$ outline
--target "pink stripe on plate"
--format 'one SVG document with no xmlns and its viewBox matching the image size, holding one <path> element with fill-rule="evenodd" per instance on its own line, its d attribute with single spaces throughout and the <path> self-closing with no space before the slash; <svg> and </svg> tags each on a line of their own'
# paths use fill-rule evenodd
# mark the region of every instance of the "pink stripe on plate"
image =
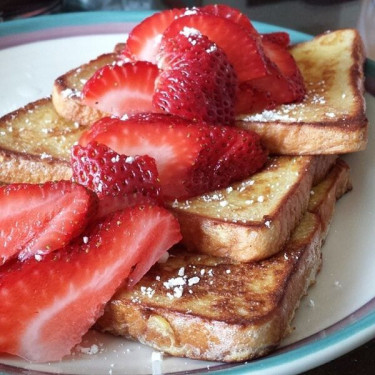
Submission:
<svg viewBox="0 0 375 375">
<path fill-rule="evenodd" d="M 109 23 L 90 25 L 71 26 L 51 28 L 30 32 L 10 35 L 0 38 L 0 49 L 2 49 L 15 46 L 39 41 L 55 39 L 76 36 L 102 34 L 123 33 L 124 35 L 130 32 L 133 27 L 138 23 L 134 22 L 124 22 L 122 23 Z"/>
</svg>

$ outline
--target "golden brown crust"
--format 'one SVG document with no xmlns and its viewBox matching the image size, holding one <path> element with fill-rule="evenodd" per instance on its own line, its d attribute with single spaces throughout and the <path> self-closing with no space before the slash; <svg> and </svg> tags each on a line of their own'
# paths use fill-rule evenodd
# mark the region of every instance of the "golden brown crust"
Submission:
<svg viewBox="0 0 375 375">
<path fill-rule="evenodd" d="M 306 155 L 333 154 L 340 154 L 360 151 L 366 148 L 368 140 L 368 128 L 367 119 L 357 120 L 351 122 L 350 126 L 354 131 L 336 124 L 332 126 L 326 124 L 286 123 L 269 124 L 265 123 L 245 122 L 237 123 L 240 127 L 257 132 L 262 138 L 263 142 L 272 154 Z"/>
<path fill-rule="evenodd" d="M 117 53 L 110 53 L 108 54 L 104 54 L 86 64 L 74 69 L 59 77 L 55 81 L 52 90 L 52 100 L 56 110 L 61 116 L 68 120 L 77 122 L 83 125 L 90 125 L 94 122 L 107 115 L 107 114 L 94 108 L 89 107 L 82 103 L 81 96 L 81 90 L 86 80 L 90 78 L 95 71 L 100 68 L 115 61 L 117 57 Z"/>
<path fill-rule="evenodd" d="M 84 105 L 79 97 L 70 97 L 63 95 L 64 91 L 68 89 L 66 82 L 62 79 L 58 79 L 60 80 L 56 80 L 52 90 L 52 98 L 53 104 L 58 114 L 68 120 L 75 121 L 83 125 L 89 126 L 98 120 L 106 115 L 106 114 L 94 108 Z"/>
<path fill-rule="evenodd" d="M 312 189 L 310 198 L 307 210 L 316 214 L 320 217 L 322 224 L 323 240 L 325 240 L 329 227 L 332 216 L 333 218 L 336 200 L 352 189 L 352 185 L 350 177 L 350 171 L 349 167 L 345 161 L 341 159 L 338 159 L 335 165 L 331 170 L 323 182 Z"/>
<path fill-rule="evenodd" d="M 62 119 L 55 111 L 50 98 L 44 98 L 31 103 L 0 118 L 0 181 L 8 183 L 17 182 L 27 182 L 38 183 L 50 180 L 68 179 L 72 176 L 69 163 L 70 157 L 70 149 L 74 142 L 77 141 L 84 128 L 79 125 Z"/>
<path fill-rule="evenodd" d="M 269 197 L 275 197 L 278 186 L 285 177 L 285 172 L 299 162 L 299 167 L 296 171 L 297 176 L 282 192 L 281 196 L 277 198 L 274 205 L 270 207 L 266 206 L 258 214 L 259 219 L 255 221 L 248 219 L 244 223 L 235 217 L 233 212 L 227 216 L 218 218 L 211 212 L 212 202 L 205 197 L 197 207 L 193 204 L 198 200 L 192 200 L 187 207 L 174 205 L 173 211 L 179 221 L 183 238 L 182 243 L 191 251 L 223 257 L 229 257 L 237 261 L 243 262 L 254 261 L 266 258 L 276 253 L 285 244 L 293 230 L 306 210 L 309 200 L 311 187 L 323 178 L 336 160 L 336 156 L 321 156 L 317 157 L 307 157 L 296 159 L 274 158 L 269 161 L 265 169 L 277 168 L 271 179 L 265 177 L 259 180 L 259 189 L 264 199 L 269 189 Z M 245 190 L 234 199 L 235 207 L 243 207 L 249 219 L 253 213 L 250 206 L 246 209 L 248 199 Z M 230 199 L 230 195 L 235 193 L 235 188 L 230 194 L 227 189 L 216 192 L 216 196 L 223 196 L 226 204 Z M 259 176 L 266 176 L 264 172 L 259 172 Z M 282 166 L 286 159 L 286 167 Z"/>
<path fill-rule="evenodd" d="M 42 183 L 47 181 L 68 180 L 71 178 L 72 172 L 68 162 L 49 157 L 44 159 L 40 157 L 22 153 L 12 152 L 8 150 L 0 149 L 0 162 L 1 166 L 0 171 L 0 181 L 4 183 L 16 183 L 20 182 L 29 183 Z"/>
<path fill-rule="evenodd" d="M 292 48 L 292 52 L 303 74 L 307 87 L 307 95 L 303 103 L 286 105 L 274 110 L 251 116 L 241 116 L 237 124 L 243 128 L 255 131 L 260 134 L 265 144 L 269 149 L 271 153 L 300 155 L 313 154 L 339 154 L 359 151 L 366 148 L 368 136 L 368 122 L 365 112 L 363 66 L 365 56 L 361 39 L 357 30 L 346 29 L 320 35 L 310 41 L 299 44 Z"/>
<path fill-rule="evenodd" d="M 98 322 L 98 328 L 104 331 L 136 339 L 168 354 L 200 359 L 231 362 L 252 359 L 266 354 L 276 347 L 287 332 L 299 300 L 313 281 L 320 264 L 320 222 L 316 215 L 311 214 L 304 220 L 310 230 L 305 238 L 296 238 L 287 249 L 274 258 L 258 263 L 236 264 L 220 262 L 217 266 L 210 264 L 210 268 L 203 262 L 194 262 L 197 272 L 213 270 L 214 281 L 211 285 L 201 277 L 200 282 L 191 287 L 191 295 L 187 291 L 179 298 L 174 298 L 169 305 L 162 296 L 167 292 L 162 284 L 168 282 L 168 277 L 179 272 L 179 268 L 158 265 L 131 293 L 121 289 L 107 306 L 104 315 Z M 146 289 L 155 291 L 151 298 L 145 297 L 141 292 Z M 153 282 L 158 274 L 161 278 L 160 282 Z M 204 306 L 196 311 L 199 301 Z M 168 269 L 166 278 L 164 270 Z M 274 277 L 273 281 L 266 279 Z"/>
</svg>

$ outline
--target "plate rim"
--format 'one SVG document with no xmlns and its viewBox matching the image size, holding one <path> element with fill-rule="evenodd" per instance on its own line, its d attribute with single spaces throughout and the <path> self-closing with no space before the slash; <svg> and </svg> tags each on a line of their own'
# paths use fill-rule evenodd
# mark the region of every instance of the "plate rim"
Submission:
<svg viewBox="0 0 375 375">
<path fill-rule="evenodd" d="M 205 373 L 213 371 L 222 374 L 230 374 L 235 375 L 252 373 L 253 374 L 260 373 L 277 367 L 280 375 L 284 373 L 280 366 L 295 364 L 308 357 L 314 357 L 309 366 L 304 366 L 304 371 L 313 368 L 340 356 L 375 337 L 375 297 L 366 304 L 362 306 L 355 312 L 344 318 L 343 321 L 350 319 L 370 304 L 370 311 L 365 311 L 361 317 L 340 328 L 329 333 L 324 337 L 313 339 L 318 333 L 301 341 L 308 340 L 308 343 L 284 352 L 280 347 L 280 351 L 260 359 L 240 364 L 233 364 L 213 366 L 219 368 L 192 370 L 191 373 L 201 372 Z M 78 12 L 39 16 L 34 18 L 8 21 L 0 23 L 0 52 L 4 48 L 32 43 L 28 41 L 14 44 L 10 46 L 2 47 L 1 41 L 6 38 L 59 28 L 68 29 L 74 26 L 83 27 L 97 25 L 114 25 L 120 23 L 129 23 L 138 22 L 156 12 L 154 11 L 101 11 L 97 12 Z M 297 43 L 312 39 L 312 35 L 272 24 L 254 21 L 253 23 L 256 28 L 261 28 L 262 32 L 283 31 L 289 32 L 293 43 Z M 365 67 L 366 75 L 375 78 L 375 61 L 367 59 Z M 24 369 L 0 363 L 0 374 L 5 374 L 3 370 L 7 371 L 24 370 Z M 321 353 L 336 346 L 340 347 L 325 356 L 318 358 Z M 287 368 L 287 374 L 297 373 L 298 365 L 293 369 Z M 85 29 L 81 35 L 93 35 L 92 29 Z M 27 370 L 31 374 L 51 374 L 46 372 Z M 341 322 L 337 322 L 321 332 L 328 330 Z M 42 40 L 56 39 L 56 37 L 47 37 Z M 66 34 L 62 33 L 60 38 L 67 38 Z M 112 28 L 105 33 L 114 33 Z M 340 343 L 346 344 L 341 348 Z"/>
</svg>

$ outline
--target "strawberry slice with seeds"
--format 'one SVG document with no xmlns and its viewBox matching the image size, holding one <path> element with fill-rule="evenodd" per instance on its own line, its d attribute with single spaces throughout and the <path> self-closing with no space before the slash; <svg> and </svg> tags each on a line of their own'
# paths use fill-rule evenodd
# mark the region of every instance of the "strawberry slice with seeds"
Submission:
<svg viewBox="0 0 375 375">
<path fill-rule="evenodd" d="M 278 104 L 297 102 L 303 100 L 305 93 L 305 88 L 303 78 L 297 65 L 294 59 L 288 50 L 284 47 L 268 40 L 264 40 L 263 43 L 264 50 L 267 56 L 270 60 L 269 67 L 270 74 L 264 77 L 252 81 L 252 86 L 257 89 L 264 92 L 269 93 L 270 97 Z"/>
<path fill-rule="evenodd" d="M 160 189 L 160 185 L 158 179 L 158 173 L 154 159 L 146 155 L 142 156 L 128 156 L 119 154 L 103 144 L 99 144 L 96 142 L 91 142 L 85 147 L 78 145 L 73 146 L 71 156 L 71 164 L 73 172 L 73 180 L 82 185 L 94 191 L 99 196 L 99 203 L 98 218 L 112 212 L 130 206 L 149 203 L 162 204 Z"/>
<path fill-rule="evenodd" d="M 231 21 L 243 27 L 250 33 L 255 36 L 259 36 L 257 31 L 252 24 L 248 17 L 237 9 L 223 4 L 211 4 L 198 8 L 200 12 L 208 13 L 213 15 L 222 17 Z"/>
<path fill-rule="evenodd" d="M 237 78 L 234 70 L 223 51 L 205 36 L 201 34 L 186 35 L 181 33 L 172 38 L 164 40 L 158 54 L 158 59 L 164 70 L 157 79 L 153 101 L 154 109 L 193 120 L 198 120 L 210 123 L 228 125 L 234 123 L 234 108 L 237 85 Z"/>
<path fill-rule="evenodd" d="M 289 51 L 281 45 L 265 39 L 263 42 L 264 50 L 267 56 L 269 73 L 264 77 L 240 83 L 235 110 L 235 114 L 242 113 L 258 112 L 263 109 L 271 109 L 277 106 L 277 105 L 302 101 L 306 93 L 303 78 L 295 61 Z"/>
<path fill-rule="evenodd" d="M 95 322 L 102 313 L 104 306 L 123 282 L 128 278 L 128 284 L 132 285 L 173 245 L 181 239 L 178 222 L 166 209 L 156 206 L 136 206 L 113 214 L 97 225 L 82 240 L 46 256 L 40 261 L 30 259 L 24 262 L 9 262 L 0 269 L 0 289 L 3 299 L 0 305 L 0 351 L 16 355 L 31 361 L 42 362 L 59 360 L 70 352 L 73 346 L 79 343 L 83 335 Z"/>
<path fill-rule="evenodd" d="M 120 154 L 135 155 L 147 154 L 156 160 L 163 196 L 168 199 L 186 198 L 219 188 L 227 187 L 231 182 L 247 177 L 262 167 L 267 158 L 267 153 L 263 147 L 257 134 L 232 127 L 208 125 L 204 123 L 188 121 L 178 117 L 159 114 L 138 114 L 126 120 L 111 118 L 103 118 L 93 125 L 81 138 L 79 143 L 84 146 L 92 141 L 103 143 Z"/>
<path fill-rule="evenodd" d="M 286 48 L 289 46 L 290 42 L 290 37 L 288 33 L 286 32 L 273 32 L 271 33 L 261 34 L 262 41 L 274 43 Z"/>
<path fill-rule="evenodd" d="M 135 61 L 141 60 L 156 63 L 156 56 L 162 35 L 166 28 L 177 18 L 184 14 L 185 9 L 170 9 L 155 14 L 145 19 L 135 27 L 133 29 L 129 34 L 123 53 L 124 58 L 130 58 Z"/>
<path fill-rule="evenodd" d="M 203 13 L 197 13 L 197 14 L 185 16 L 178 18 L 166 29 L 163 35 L 163 39 L 168 39 L 174 37 L 180 32 L 196 34 L 197 31 L 206 36 L 224 51 L 235 70 L 239 81 L 244 81 L 265 76 L 268 72 L 260 39 L 251 34 L 242 26 L 222 17 Z"/>
<path fill-rule="evenodd" d="M 27 184 L 14 184 L 0 187 L 0 203 L 1 207 L 0 220 L 0 264 L 5 263 L 8 259 L 18 255 L 21 260 L 53 251 L 64 246 L 83 231 L 91 215 L 95 213 L 97 202 L 95 196 L 82 186 L 66 181 L 50 182 L 41 185 Z"/>
<path fill-rule="evenodd" d="M 147 62 L 139 61 L 132 63 L 121 63 L 105 66 L 99 69 L 85 84 L 82 91 L 83 101 L 88 106 L 93 107 L 107 113 L 120 116 L 142 112 L 148 112 L 152 110 L 152 98 L 156 79 L 159 73 L 157 66 Z"/>
<path fill-rule="evenodd" d="M 264 50 L 267 56 L 278 68 L 284 76 L 291 80 L 297 85 L 302 86 L 302 92 L 304 92 L 303 83 L 303 79 L 299 69 L 293 57 L 290 53 L 287 48 L 281 45 L 274 42 L 268 40 L 264 40 L 263 43 Z"/>
</svg>

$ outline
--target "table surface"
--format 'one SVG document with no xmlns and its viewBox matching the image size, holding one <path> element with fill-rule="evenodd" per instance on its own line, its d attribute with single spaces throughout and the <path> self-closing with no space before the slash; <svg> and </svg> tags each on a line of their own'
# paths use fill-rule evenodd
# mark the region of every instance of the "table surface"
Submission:
<svg viewBox="0 0 375 375">
<path fill-rule="evenodd" d="M 375 59 L 375 52 L 369 44 L 375 43 L 375 31 L 361 29 L 362 25 L 366 24 L 366 20 L 362 17 L 374 16 L 373 10 L 375 6 L 375 1 L 371 0 L 356 1 L 352 0 L 313 0 L 291 1 L 259 0 L 247 1 L 220 1 L 224 3 L 239 8 L 253 20 L 279 25 L 314 35 L 329 30 L 348 27 L 359 27 L 365 42 L 370 41 L 366 44 L 368 55 Z M 339 374 L 343 375 L 356 374 L 373 374 L 375 367 L 375 339 L 341 357 L 326 364 L 304 373 L 306 375 Z M 66 0 L 57 5 L 54 1 L 53 13 L 79 11 L 98 9 L 122 9 L 127 6 L 135 8 L 137 5 L 135 1 L 98 0 L 89 2 L 84 0 Z M 215 1 L 143 1 L 143 6 L 157 10 L 180 5 L 204 5 L 208 3 L 215 3 Z M 3 14 L 3 19 L 7 19 L 7 14 Z M 28 15 L 32 13 L 28 8 Z"/>
</svg>

